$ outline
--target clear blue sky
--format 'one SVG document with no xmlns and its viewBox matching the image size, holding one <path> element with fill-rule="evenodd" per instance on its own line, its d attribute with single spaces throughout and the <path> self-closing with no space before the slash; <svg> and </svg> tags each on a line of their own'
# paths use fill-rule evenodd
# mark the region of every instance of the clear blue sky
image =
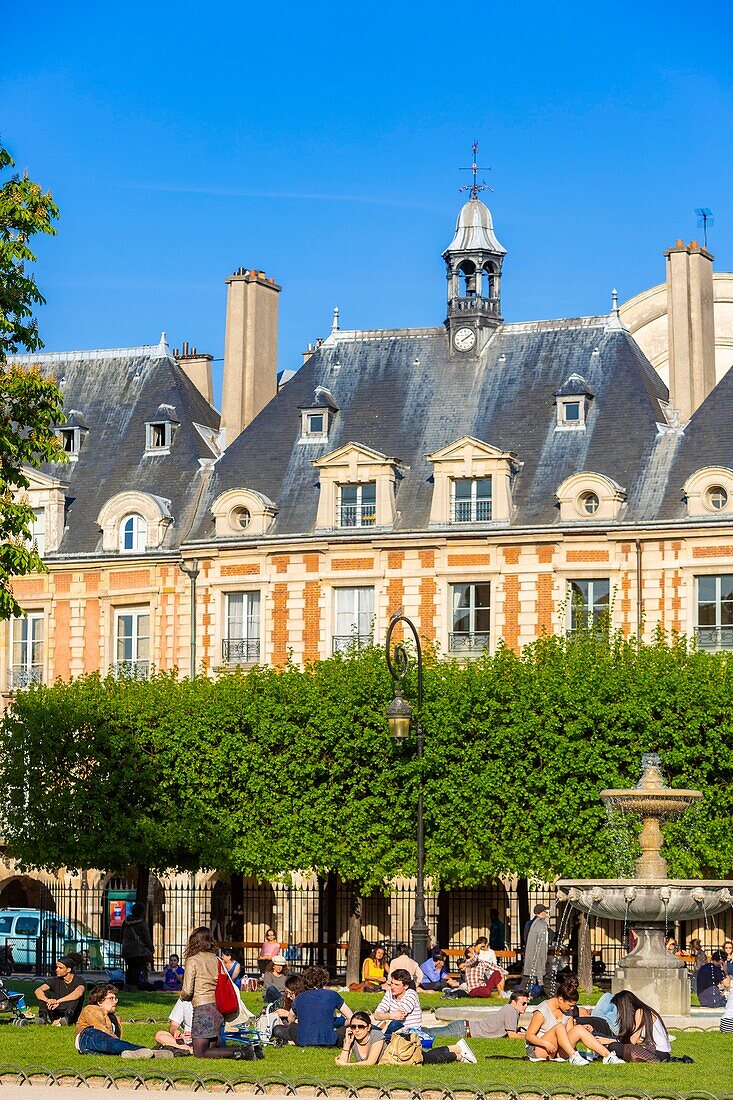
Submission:
<svg viewBox="0 0 733 1100">
<path fill-rule="evenodd" d="M 0 136 L 22 168 L 52 190 L 62 211 L 57 237 L 41 244 L 37 280 L 48 301 L 39 318 L 48 351 L 154 343 L 165 328 L 172 346 L 187 340 L 219 357 L 223 354 L 224 278 L 239 266 L 261 268 L 281 282 L 280 367 L 296 367 L 306 341 L 327 335 L 334 304 L 348 329 L 440 324 L 444 318 L 445 282 L 441 253 L 450 239 L 474 136 L 495 193 L 488 195 L 498 237 L 508 250 L 503 283 L 504 316 L 509 320 L 606 312 L 614 284 L 624 299 L 664 278 L 662 251 L 677 239 L 698 237 L 694 207 L 709 206 L 717 217 L 710 241 L 718 270 L 733 270 L 733 7 L 728 3 L 430 3 L 212 2 L 39 3 L 15 12 L 18 32 L 6 38 L 0 70 Z"/>
</svg>

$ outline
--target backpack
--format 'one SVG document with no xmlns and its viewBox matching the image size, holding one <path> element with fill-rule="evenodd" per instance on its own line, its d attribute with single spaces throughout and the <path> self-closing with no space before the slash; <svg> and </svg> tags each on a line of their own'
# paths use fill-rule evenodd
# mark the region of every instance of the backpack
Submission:
<svg viewBox="0 0 733 1100">
<path fill-rule="evenodd" d="M 263 1043 L 268 1043 L 271 1039 L 274 1026 L 281 1022 L 274 1005 L 268 1005 L 264 1012 L 258 1018 L 256 1022 L 256 1028 L 260 1036 Z"/>
<path fill-rule="evenodd" d="M 220 960 L 218 960 L 218 974 L 215 989 L 215 1002 L 217 1010 L 225 1017 L 238 1014 L 240 1010 L 240 1001 L 238 993 L 229 975 Z"/>
<path fill-rule="evenodd" d="M 412 1065 L 423 1064 L 423 1054 L 420 1036 L 414 1033 L 407 1034 L 395 1033 L 391 1038 L 380 1064 L 395 1065 Z"/>
</svg>

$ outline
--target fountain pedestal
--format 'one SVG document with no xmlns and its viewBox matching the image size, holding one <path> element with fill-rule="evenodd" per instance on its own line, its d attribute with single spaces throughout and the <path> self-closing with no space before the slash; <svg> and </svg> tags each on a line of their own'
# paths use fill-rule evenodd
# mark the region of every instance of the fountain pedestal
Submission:
<svg viewBox="0 0 733 1100">
<path fill-rule="evenodd" d="M 654 923 L 633 925 L 637 940 L 633 951 L 620 960 L 612 979 L 612 994 L 628 989 L 661 1014 L 686 1016 L 690 1013 L 691 997 L 690 976 L 683 961 L 666 950 L 664 943 L 664 930 Z"/>
</svg>

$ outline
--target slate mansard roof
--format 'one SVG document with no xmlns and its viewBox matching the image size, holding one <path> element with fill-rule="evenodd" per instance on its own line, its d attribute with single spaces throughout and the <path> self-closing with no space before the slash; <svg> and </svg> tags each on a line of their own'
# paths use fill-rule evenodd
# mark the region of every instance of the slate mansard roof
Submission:
<svg viewBox="0 0 733 1100">
<path fill-rule="evenodd" d="M 44 374 L 56 379 L 63 394 L 66 413 L 75 412 L 74 422 L 83 421 L 87 428 L 76 462 L 47 464 L 41 471 L 67 484 L 65 530 L 58 552 L 48 558 L 95 554 L 101 552 L 101 533 L 97 520 L 102 506 L 118 493 L 134 489 L 167 500 L 173 520 L 165 535 L 161 551 L 175 549 L 189 532 L 206 467 L 219 454 L 211 440 L 219 428 L 219 415 L 192 384 L 162 341 L 158 344 L 134 348 L 15 356 L 13 362 L 38 365 Z M 169 416 L 175 427 L 170 453 L 146 454 L 146 421 L 162 420 L 161 406 L 170 406 L 175 414 Z"/>
<path fill-rule="evenodd" d="M 679 490 L 684 480 L 676 457 L 682 438 L 679 432 L 667 429 L 668 389 L 615 315 L 500 325 L 477 359 L 450 357 L 445 328 L 333 333 L 220 458 L 202 500 L 191 541 L 214 539 L 211 505 L 222 492 L 235 488 L 253 489 L 276 503 L 279 512 L 267 535 L 284 538 L 315 533 L 320 479 L 312 463 L 352 441 L 399 460 L 406 468 L 397 483 L 395 533 L 428 531 L 433 483 L 428 455 L 467 435 L 503 450 L 515 452 L 520 466 L 513 485 L 514 514 L 503 526 L 515 529 L 561 525 L 555 492 L 567 477 L 585 471 L 602 474 L 626 489 L 627 503 L 616 522 L 633 523 L 686 518 Z M 585 431 L 557 431 L 555 397 L 573 373 L 583 378 L 592 397 L 587 406 Z M 326 388 L 338 408 L 327 440 L 301 441 L 301 409 L 311 406 L 318 386 Z M 701 453 L 698 467 L 710 463 Z M 726 454 L 733 457 L 733 438 Z"/>
</svg>

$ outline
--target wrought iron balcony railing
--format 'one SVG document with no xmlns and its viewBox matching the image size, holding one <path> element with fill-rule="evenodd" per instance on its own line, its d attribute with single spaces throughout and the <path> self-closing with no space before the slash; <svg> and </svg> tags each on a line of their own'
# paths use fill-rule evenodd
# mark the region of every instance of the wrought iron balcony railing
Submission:
<svg viewBox="0 0 733 1100">
<path fill-rule="evenodd" d="M 733 650 L 733 625 L 729 625 L 718 627 L 696 627 L 695 634 L 697 644 L 700 649 L 721 650 Z"/>
<path fill-rule="evenodd" d="M 372 640 L 372 634 L 361 634 L 353 633 L 348 635 L 333 636 L 332 641 L 332 654 L 344 652 L 352 648 L 361 648 L 371 644 Z"/>
<path fill-rule="evenodd" d="M 222 640 L 222 660 L 227 663 L 253 663 L 259 661 L 260 655 L 260 638 L 236 639 L 231 638 Z"/>
<path fill-rule="evenodd" d="M 492 516 L 492 503 L 491 499 L 479 499 L 474 501 L 468 500 L 463 501 L 459 500 L 454 501 L 453 518 L 453 523 L 487 522 L 491 520 Z"/>
<path fill-rule="evenodd" d="M 117 662 L 112 665 L 112 672 L 115 678 L 145 678 L 149 675 L 150 669 L 150 662 L 147 660 L 126 660 Z"/>
<path fill-rule="evenodd" d="M 24 689 L 35 683 L 41 683 L 43 678 L 42 673 L 42 669 L 38 667 L 19 667 L 11 670 L 9 677 L 9 690 L 12 691 Z"/>
<path fill-rule="evenodd" d="M 449 308 L 449 314 L 476 313 L 483 314 L 487 316 L 499 318 L 501 316 L 500 311 L 500 299 L 491 297 L 468 296 L 470 297 L 455 297 L 450 299 Z"/>
<path fill-rule="evenodd" d="M 483 651 L 488 647 L 490 638 L 489 632 L 456 632 L 449 634 L 449 652 L 458 654 L 465 653 L 475 653 Z"/>
<path fill-rule="evenodd" d="M 340 527 L 361 527 L 374 526 L 376 521 L 376 504 L 366 504 L 364 505 L 342 505 L 340 508 L 340 514 L 339 521 Z"/>
</svg>

